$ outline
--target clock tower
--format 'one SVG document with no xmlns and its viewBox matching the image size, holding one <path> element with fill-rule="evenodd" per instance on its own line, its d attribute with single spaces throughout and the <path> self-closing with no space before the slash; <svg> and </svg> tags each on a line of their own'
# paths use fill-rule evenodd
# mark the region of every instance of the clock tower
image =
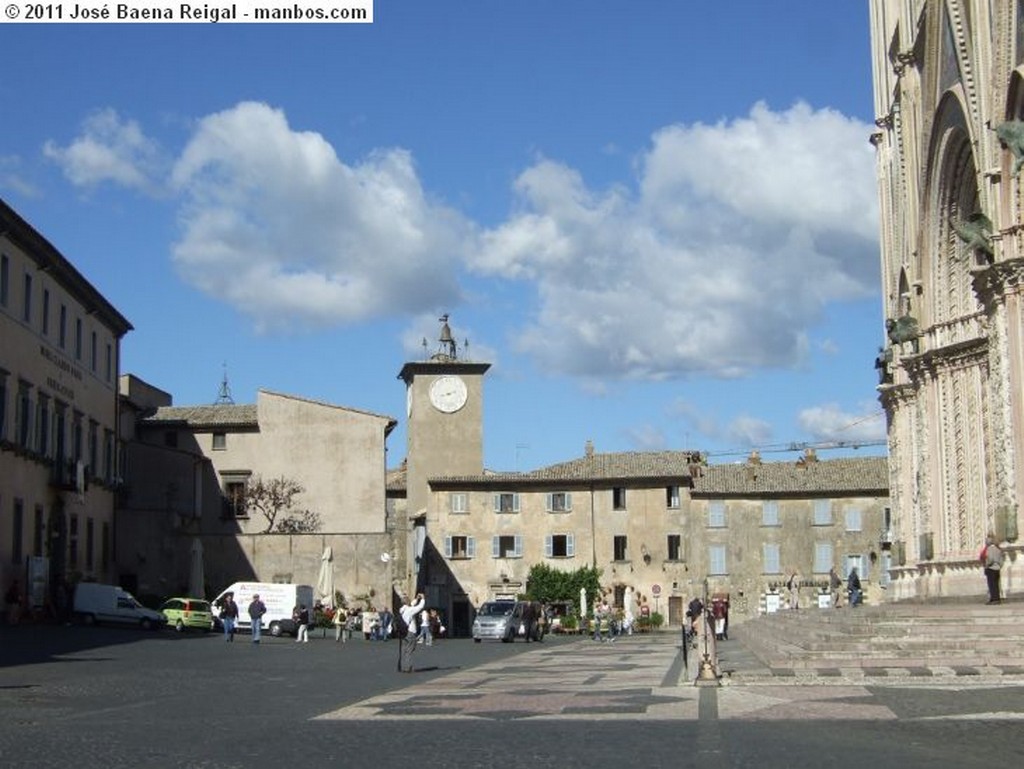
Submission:
<svg viewBox="0 0 1024 769">
<path fill-rule="evenodd" d="M 406 362 L 398 376 L 406 383 L 407 420 L 407 474 L 406 479 L 407 509 L 410 516 L 417 516 L 426 510 L 429 497 L 427 479 L 436 476 L 480 475 L 483 471 L 483 377 L 491 364 L 466 361 L 466 345 L 460 350 L 451 333 L 446 314 L 439 319 L 442 324 L 438 350 L 423 362 Z"/>
</svg>

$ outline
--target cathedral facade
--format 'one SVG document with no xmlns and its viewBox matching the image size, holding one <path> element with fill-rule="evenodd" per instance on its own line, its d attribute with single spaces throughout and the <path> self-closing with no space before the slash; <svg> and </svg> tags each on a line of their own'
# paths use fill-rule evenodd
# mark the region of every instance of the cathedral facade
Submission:
<svg viewBox="0 0 1024 769">
<path fill-rule="evenodd" d="M 1002 589 L 1011 591 L 1022 574 L 1017 549 L 1024 478 L 1024 238 L 1021 166 L 1024 159 L 1024 3 L 1010 0 L 871 0 L 871 38 L 877 131 L 870 138 L 876 149 L 880 200 L 882 280 L 886 344 L 879 352 L 879 397 L 887 416 L 893 537 L 892 598 L 900 599 L 981 593 L 984 585 L 977 556 L 988 532 L 1005 544 L 1008 555 Z"/>
</svg>

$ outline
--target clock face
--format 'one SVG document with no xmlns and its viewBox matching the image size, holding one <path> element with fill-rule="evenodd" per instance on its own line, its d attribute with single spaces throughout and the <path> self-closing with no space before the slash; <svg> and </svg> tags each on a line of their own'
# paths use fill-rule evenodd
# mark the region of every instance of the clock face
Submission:
<svg viewBox="0 0 1024 769">
<path fill-rule="evenodd" d="M 468 393 L 464 381 L 458 376 L 447 375 L 440 377 L 433 382 L 430 388 L 430 399 L 433 406 L 440 411 L 446 413 L 453 413 L 462 408 L 466 402 Z"/>
</svg>

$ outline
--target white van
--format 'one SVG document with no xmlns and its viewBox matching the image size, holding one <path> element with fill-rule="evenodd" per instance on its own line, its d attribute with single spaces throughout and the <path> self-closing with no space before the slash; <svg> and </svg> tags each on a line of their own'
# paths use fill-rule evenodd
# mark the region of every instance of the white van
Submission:
<svg viewBox="0 0 1024 769">
<path fill-rule="evenodd" d="M 226 593 L 233 593 L 234 600 L 238 607 L 238 619 L 235 626 L 239 630 L 251 630 L 251 622 L 248 612 L 248 607 L 254 595 L 259 595 L 267 610 L 262 619 L 262 628 L 273 636 L 280 636 L 284 634 L 295 635 L 298 629 L 292 618 L 293 609 L 300 605 L 305 605 L 309 612 L 310 620 L 313 620 L 314 588 L 310 585 L 250 582 L 236 582 L 220 592 L 212 602 L 217 617 Z"/>
<path fill-rule="evenodd" d="M 110 622 L 136 625 L 146 629 L 163 627 L 166 623 L 166 619 L 161 613 L 142 606 L 133 595 L 118 586 L 98 583 L 80 582 L 75 589 L 73 608 L 75 615 L 86 624 L 93 624 L 101 622 Z"/>
</svg>

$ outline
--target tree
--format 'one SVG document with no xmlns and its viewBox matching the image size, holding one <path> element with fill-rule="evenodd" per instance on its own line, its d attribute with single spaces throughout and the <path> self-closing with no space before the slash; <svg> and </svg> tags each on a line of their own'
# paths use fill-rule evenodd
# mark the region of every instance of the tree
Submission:
<svg viewBox="0 0 1024 769">
<path fill-rule="evenodd" d="M 530 570 L 527 580 L 526 597 L 530 600 L 535 600 L 547 603 L 564 602 L 578 603 L 581 588 L 586 589 L 589 601 L 600 593 L 600 570 L 590 567 L 584 567 L 572 572 L 566 572 L 552 568 L 544 564 L 535 564 Z"/>
<path fill-rule="evenodd" d="M 267 481 L 257 475 L 246 487 L 241 500 L 247 512 L 261 514 L 268 524 L 262 533 L 278 532 L 283 533 L 305 533 L 318 531 L 322 524 L 319 514 L 310 510 L 293 511 L 293 504 L 296 497 L 304 492 L 305 488 L 298 482 L 283 476 Z"/>
</svg>

